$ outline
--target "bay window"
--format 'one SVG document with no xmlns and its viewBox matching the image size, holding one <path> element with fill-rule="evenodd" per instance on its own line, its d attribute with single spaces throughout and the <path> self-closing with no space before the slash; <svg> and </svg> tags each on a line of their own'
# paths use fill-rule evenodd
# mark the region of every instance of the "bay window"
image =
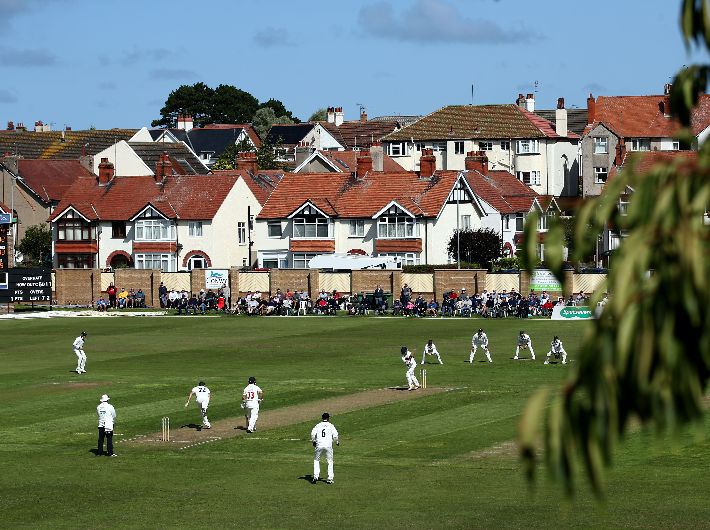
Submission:
<svg viewBox="0 0 710 530">
<path fill-rule="evenodd" d="M 396 215 L 389 215 L 378 218 L 378 238 L 414 238 L 419 237 L 419 228 L 414 218 L 408 216 Z"/>
<path fill-rule="evenodd" d="M 60 241 L 91 241 L 92 231 L 90 224 L 73 211 L 70 210 L 57 221 L 57 239 Z"/>
<path fill-rule="evenodd" d="M 306 217 L 293 218 L 293 238 L 306 238 L 310 239 L 315 238 L 329 238 L 329 220 L 325 218 L 312 216 Z"/>
<path fill-rule="evenodd" d="M 174 272 L 173 261 L 170 254 L 166 253 L 143 253 L 135 255 L 135 269 L 159 269 L 165 272 Z"/>
<path fill-rule="evenodd" d="M 135 222 L 136 241 L 166 241 L 175 239 L 175 233 L 173 224 L 170 220 L 162 219 L 140 219 Z"/>
<path fill-rule="evenodd" d="M 293 268 L 298 269 L 304 269 L 308 267 L 308 262 L 318 254 L 314 253 L 293 253 Z"/>
</svg>

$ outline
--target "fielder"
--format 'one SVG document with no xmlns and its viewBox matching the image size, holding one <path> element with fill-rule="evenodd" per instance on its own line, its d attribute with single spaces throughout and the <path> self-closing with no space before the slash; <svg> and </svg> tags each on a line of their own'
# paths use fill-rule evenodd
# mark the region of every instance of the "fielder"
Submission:
<svg viewBox="0 0 710 530">
<path fill-rule="evenodd" d="M 401 347 L 402 362 L 407 366 L 406 376 L 408 385 L 408 391 L 419 389 L 420 387 L 419 382 L 415 375 L 415 370 L 417 365 L 413 354 L 408 350 L 406 346 Z"/>
<path fill-rule="evenodd" d="M 422 365 L 426 364 L 426 355 L 434 355 L 437 357 L 439 364 L 444 364 L 437 349 L 435 344 L 433 343 L 432 339 L 429 339 L 423 350 Z"/>
<path fill-rule="evenodd" d="M 116 412 L 114 407 L 108 403 L 110 397 L 105 394 L 100 397 L 100 403 L 97 407 L 98 423 L 98 447 L 97 456 L 103 455 L 103 443 L 105 437 L 106 441 L 107 455 L 114 458 L 118 455 L 113 452 L 113 444 L 112 439 L 114 426 L 116 418 Z"/>
<path fill-rule="evenodd" d="M 527 348 L 531 351 L 532 360 L 535 360 L 535 355 L 530 336 L 521 330 L 519 333 L 514 360 L 518 360 L 520 350 Z"/>
<path fill-rule="evenodd" d="M 488 348 L 488 337 L 481 327 L 477 333 L 473 335 L 472 339 L 472 343 L 469 360 L 469 363 L 473 363 L 476 351 L 480 347 L 483 351 L 487 357 L 488 361 L 492 363 L 490 352 Z"/>
<path fill-rule="evenodd" d="M 322 414 L 322 422 L 318 423 L 311 431 L 311 439 L 315 449 L 314 456 L 312 483 L 316 484 L 320 474 L 320 456 L 325 453 L 327 464 L 327 484 L 333 484 L 334 480 L 333 455 L 333 441 L 339 446 L 339 435 L 337 429 L 329 421 L 329 413 L 326 412 Z"/>
<path fill-rule="evenodd" d="M 248 380 L 248 386 L 243 390 L 242 401 L 242 406 L 245 410 L 245 415 L 247 423 L 247 432 L 252 434 L 256 429 L 256 423 L 258 418 L 260 403 L 263 399 L 263 392 L 261 388 L 257 386 L 255 377 L 251 376 Z"/>
<path fill-rule="evenodd" d="M 195 396 L 195 400 L 200 408 L 202 419 L 202 426 L 207 429 L 212 428 L 207 416 L 207 411 L 211 395 L 210 390 L 205 386 L 205 382 L 200 381 L 198 385 L 192 389 L 185 406 L 187 408 L 193 395 Z"/>
<path fill-rule="evenodd" d="M 76 373 L 81 374 L 86 372 L 85 367 L 87 357 L 83 349 L 83 347 L 87 333 L 83 330 L 78 337 L 74 340 L 73 345 L 74 352 L 77 357 L 77 364 Z"/>
<path fill-rule="evenodd" d="M 567 353 L 564 348 L 562 342 L 557 335 L 552 339 L 550 351 L 547 354 L 544 364 L 549 364 L 550 356 L 554 355 L 556 359 L 562 358 L 562 364 L 566 364 Z"/>
</svg>

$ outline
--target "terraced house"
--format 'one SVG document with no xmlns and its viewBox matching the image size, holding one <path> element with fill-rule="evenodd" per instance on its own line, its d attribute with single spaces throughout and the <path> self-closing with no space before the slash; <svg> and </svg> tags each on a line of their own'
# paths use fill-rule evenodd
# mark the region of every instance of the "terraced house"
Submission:
<svg viewBox="0 0 710 530">
<path fill-rule="evenodd" d="M 520 95 L 516 104 L 498 105 L 455 105 L 442 108 L 386 136 L 382 140 L 388 154 L 407 170 L 418 170 L 423 149 L 432 149 L 436 158 L 436 168 L 444 170 L 464 170 L 466 154 L 471 151 L 484 151 L 488 157 L 491 169 L 509 171 L 539 194 L 558 196 L 573 196 L 577 194 L 579 169 L 578 154 L 579 136 L 567 128 L 567 112 L 562 97 L 558 101 L 555 125 L 535 114 L 533 93 L 526 98 Z"/>
<path fill-rule="evenodd" d="M 537 194 L 506 171 L 489 171 L 485 153 L 469 153 L 465 161 L 467 171 L 436 170 L 434 151 L 423 149 L 419 171 L 384 171 L 382 166 L 373 166 L 373 158 L 369 151 L 361 152 L 353 172 L 286 174 L 266 202 L 256 220 L 254 232 L 258 247 L 257 255 L 259 267 L 276 268 L 306 268 L 310 259 L 320 254 L 361 254 L 396 257 L 403 265 L 448 263 L 456 259 L 447 252 L 447 244 L 456 229 L 490 227 L 502 234 L 507 248 L 514 254 L 515 235 L 521 232 L 525 216 L 534 208 L 544 211 Z"/>
<path fill-rule="evenodd" d="M 54 265 L 59 268 L 101 268 L 134 267 L 140 269 L 160 269 L 166 272 L 208 267 L 225 268 L 235 265 L 242 266 L 251 264 L 251 239 L 249 215 L 258 213 L 280 175 L 275 172 L 257 172 L 255 154 L 247 153 L 238 162 L 238 169 L 231 171 L 219 171 L 207 175 L 181 174 L 179 166 L 174 165 L 167 154 L 161 155 L 153 175 L 115 176 L 113 164 L 106 159 L 100 163 L 98 176 L 80 178 L 70 187 L 50 218 L 52 225 Z"/>
</svg>

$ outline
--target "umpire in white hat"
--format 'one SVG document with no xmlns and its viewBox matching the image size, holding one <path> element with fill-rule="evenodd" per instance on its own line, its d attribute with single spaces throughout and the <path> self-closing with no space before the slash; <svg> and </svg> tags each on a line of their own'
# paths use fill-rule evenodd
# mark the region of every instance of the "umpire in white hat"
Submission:
<svg viewBox="0 0 710 530">
<path fill-rule="evenodd" d="M 100 403 L 97 407 L 98 423 L 98 447 L 97 456 L 104 454 L 103 450 L 104 438 L 106 439 L 107 456 L 114 457 L 118 456 L 113 451 L 113 433 L 116 416 L 116 412 L 114 407 L 108 403 L 109 399 L 109 395 L 103 394 L 100 399 Z"/>
</svg>

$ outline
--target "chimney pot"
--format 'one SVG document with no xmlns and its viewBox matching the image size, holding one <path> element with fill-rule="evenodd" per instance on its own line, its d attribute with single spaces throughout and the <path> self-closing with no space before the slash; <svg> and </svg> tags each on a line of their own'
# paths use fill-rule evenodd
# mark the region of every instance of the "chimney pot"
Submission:
<svg viewBox="0 0 710 530">
<path fill-rule="evenodd" d="M 426 149 L 422 149 L 422 154 L 420 158 L 420 178 L 428 178 L 432 177 L 436 169 L 436 158 L 433 153 L 433 149 L 428 149 L 424 148 Z"/>
<path fill-rule="evenodd" d="M 235 170 L 245 170 L 255 176 L 258 172 L 258 166 L 255 152 L 251 152 L 247 151 L 238 153 L 235 163 Z"/>
<path fill-rule="evenodd" d="M 98 166 L 98 185 L 103 186 L 110 182 L 114 176 L 114 164 L 110 162 L 107 157 L 102 157 L 99 165 Z"/>
<path fill-rule="evenodd" d="M 486 177 L 488 174 L 488 158 L 485 152 L 481 151 L 469 151 L 465 159 L 465 167 L 466 171 L 477 171 Z"/>
<path fill-rule="evenodd" d="M 557 109 L 564 109 L 565 107 L 565 102 L 563 97 L 559 97 L 557 103 Z"/>
<path fill-rule="evenodd" d="M 357 157 L 356 179 L 362 179 L 367 173 L 373 170 L 373 159 L 368 151 L 360 151 Z"/>
<path fill-rule="evenodd" d="M 160 155 L 160 160 L 156 163 L 156 169 L 155 173 L 154 178 L 156 182 L 165 180 L 164 179 L 168 176 L 172 174 L 172 164 L 166 151 Z"/>
<path fill-rule="evenodd" d="M 587 121 L 589 125 L 595 122 L 595 117 L 596 105 L 595 100 L 591 92 L 587 100 L 588 119 Z"/>
</svg>

